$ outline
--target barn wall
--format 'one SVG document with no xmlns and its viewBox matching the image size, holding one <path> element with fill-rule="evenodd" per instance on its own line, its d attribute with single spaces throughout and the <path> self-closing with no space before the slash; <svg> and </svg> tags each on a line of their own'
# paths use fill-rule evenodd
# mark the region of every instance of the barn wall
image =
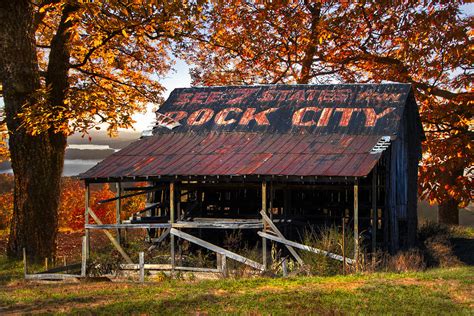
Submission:
<svg viewBox="0 0 474 316">
<path fill-rule="evenodd" d="M 396 140 L 393 142 L 387 155 L 387 159 L 390 165 L 387 175 L 387 206 L 389 221 L 389 251 L 394 252 L 401 248 L 407 248 L 413 246 L 416 241 L 417 223 L 417 185 L 418 165 L 421 155 L 421 139 L 420 126 L 418 114 L 414 100 L 410 100 L 407 105 L 402 118 Z"/>
</svg>

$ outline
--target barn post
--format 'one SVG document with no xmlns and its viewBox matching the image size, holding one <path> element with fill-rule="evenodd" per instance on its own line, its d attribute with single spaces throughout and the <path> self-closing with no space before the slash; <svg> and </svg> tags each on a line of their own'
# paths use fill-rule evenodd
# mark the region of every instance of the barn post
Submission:
<svg viewBox="0 0 474 316">
<path fill-rule="evenodd" d="M 89 225 L 89 210 L 90 204 L 89 206 L 90 186 L 89 184 L 86 180 L 85 187 L 85 225 Z M 88 228 L 85 228 L 85 248 L 86 258 L 89 258 L 90 252 L 90 233 Z"/>
<path fill-rule="evenodd" d="M 372 218 L 372 261 L 375 262 L 375 256 L 377 244 L 377 231 L 378 223 L 377 202 L 377 166 L 373 168 L 372 179 L 372 211 L 373 209 Z"/>
<path fill-rule="evenodd" d="M 175 183 L 171 181 L 169 186 L 170 188 L 169 192 L 170 194 L 170 224 L 173 225 L 175 218 L 175 192 L 174 194 L 175 188 Z M 175 236 L 172 234 L 170 234 L 171 257 L 171 264 L 173 271 L 175 267 Z"/>
<path fill-rule="evenodd" d="M 287 224 L 289 213 L 290 207 L 291 197 L 289 189 L 287 185 L 285 185 L 284 188 L 284 204 L 283 208 L 284 216 L 284 221 L 285 225 L 284 226 L 284 234 L 288 239 L 288 222 Z"/>
<path fill-rule="evenodd" d="M 264 267 L 265 271 L 267 268 L 267 242 L 265 237 L 262 237 L 262 263 Z M 266 181 L 262 181 L 262 209 L 266 214 L 267 212 L 267 203 L 266 199 L 267 191 L 267 183 Z M 263 230 L 266 231 L 267 227 L 267 225 L 264 219 L 262 217 L 263 225 Z"/>
<path fill-rule="evenodd" d="M 120 224 L 121 222 L 121 209 L 122 207 L 121 202 L 121 198 L 120 198 L 122 191 L 122 187 L 120 182 L 116 182 L 116 198 L 117 196 L 116 203 L 116 224 Z M 120 228 L 117 228 L 116 233 L 116 238 L 118 243 L 121 244 L 121 232 Z"/>
<path fill-rule="evenodd" d="M 354 257 L 356 265 L 356 271 L 358 271 L 359 267 L 359 218 L 358 187 L 358 179 L 356 179 L 354 183 Z"/>
</svg>

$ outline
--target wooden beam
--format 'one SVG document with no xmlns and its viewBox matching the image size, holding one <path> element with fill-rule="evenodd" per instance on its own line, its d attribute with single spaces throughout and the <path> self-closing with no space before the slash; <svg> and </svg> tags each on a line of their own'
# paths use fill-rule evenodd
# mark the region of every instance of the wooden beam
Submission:
<svg viewBox="0 0 474 316">
<path fill-rule="evenodd" d="M 87 227 L 89 223 L 89 209 L 90 207 L 89 203 L 90 193 L 90 186 L 88 182 L 84 185 L 86 186 L 85 191 L 85 223 L 86 229 L 85 227 L 86 247 L 86 258 L 89 258 L 90 254 L 90 233 Z"/>
<path fill-rule="evenodd" d="M 123 223 L 121 224 L 100 224 L 102 225 L 94 224 L 89 224 L 85 226 L 88 229 L 108 229 L 127 228 L 143 229 L 160 228 L 167 228 L 171 227 L 171 223 L 139 223 L 135 224 L 129 223 Z"/>
<path fill-rule="evenodd" d="M 210 250 L 225 256 L 236 261 L 243 263 L 256 269 L 263 271 L 265 267 L 261 264 L 230 251 L 193 236 L 173 228 L 172 228 L 170 232 L 172 236 L 177 236 L 183 239 L 187 240 L 191 242 L 199 245 Z"/>
<path fill-rule="evenodd" d="M 144 252 L 139 252 L 139 281 L 140 283 L 144 283 L 144 277 L 145 273 L 144 264 Z"/>
<path fill-rule="evenodd" d="M 169 234 L 171 229 L 171 225 L 170 227 L 166 228 L 161 234 L 158 238 L 151 238 L 151 242 L 155 243 L 149 247 L 148 250 L 149 252 L 157 247 L 157 244 L 161 243 Z"/>
<path fill-rule="evenodd" d="M 221 273 L 220 269 L 214 268 L 189 267 L 176 266 L 175 265 L 174 270 L 183 271 L 206 272 L 217 273 Z M 172 270 L 172 268 L 170 264 L 144 264 L 144 270 Z M 139 264 L 120 264 L 119 267 L 123 270 L 139 270 L 140 268 Z"/>
<path fill-rule="evenodd" d="M 189 228 L 212 229 L 262 229 L 263 225 L 261 221 L 254 223 L 236 223 L 228 222 L 230 223 L 218 222 L 199 222 L 195 221 L 191 222 L 189 221 L 179 221 L 176 223 L 172 224 L 172 228 Z"/>
<path fill-rule="evenodd" d="M 170 224 L 173 224 L 175 220 L 175 183 L 171 181 L 169 185 L 170 187 L 169 191 L 170 195 Z M 171 234 L 170 239 L 171 265 L 173 269 L 175 266 L 175 239 L 173 234 Z"/>
<path fill-rule="evenodd" d="M 22 250 L 23 252 L 23 269 L 25 279 L 27 274 L 28 274 L 27 267 L 27 262 L 26 249 L 24 246 Z"/>
<path fill-rule="evenodd" d="M 359 201 L 358 194 L 358 183 L 357 179 L 354 183 L 354 257 L 356 264 L 356 271 L 358 271 L 359 259 L 359 204 L 358 199 Z"/>
<path fill-rule="evenodd" d="M 53 268 L 46 271 L 40 272 L 38 273 L 40 274 L 51 273 L 55 273 L 62 272 L 70 270 L 80 270 L 82 267 L 82 263 L 75 263 L 73 264 L 65 265 Z"/>
<path fill-rule="evenodd" d="M 120 198 L 122 191 L 121 183 L 117 181 L 116 186 L 116 224 L 121 224 L 121 208 L 122 208 L 121 204 L 121 200 Z M 118 243 L 120 244 L 121 242 L 121 232 L 120 228 L 117 227 L 116 234 L 116 238 Z"/>
<path fill-rule="evenodd" d="M 263 210 L 259 213 L 261 214 L 263 219 L 266 223 L 273 231 L 277 236 L 281 238 L 285 238 L 283 234 L 281 233 L 273 222 L 266 214 Z M 289 251 L 297 261 L 299 264 L 303 265 L 304 263 L 302 259 L 294 249 L 294 248 L 290 246 L 285 244 L 285 245 Z"/>
<path fill-rule="evenodd" d="M 121 246 L 108 230 L 103 230 L 104 234 L 108 237 L 112 244 L 119 252 L 128 264 L 129 263 L 134 263 L 131 259 Z M 89 207 L 89 213 L 90 215 L 98 225 L 103 225 L 102 221 L 98 218 L 94 212 Z"/>
<path fill-rule="evenodd" d="M 87 271 L 87 243 L 88 241 L 86 236 L 83 236 L 82 239 L 82 247 L 81 266 L 81 277 L 86 277 Z"/>
<path fill-rule="evenodd" d="M 263 181 L 261 190 L 262 208 L 263 212 L 267 213 L 267 185 L 266 181 Z M 262 238 L 262 263 L 265 270 L 267 269 L 268 261 L 267 263 L 268 260 L 267 255 L 268 257 L 267 250 L 267 242 L 265 238 Z M 264 220 L 262 220 L 264 226 L 264 230 L 266 230 L 267 226 Z"/>
<path fill-rule="evenodd" d="M 79 278 L 82 276 L 80 275 L 66 274 L 54 273 L 52 274 L 29 274 L 25 275 L 25 279 L 28 280 L 57 280 L 74 279 Z"/>
<path fill-rule="evenodd" d="M 123 195 L 108 199 L 101 200 L 97 202 L 99 204 L 103 204 L 115 201 L 118 199 L 123 199 L 136 196 L 141 195 L 160 190 L 160 188 L 156 188 L 152 190 L 146 190 L 134 193 Z"/>
<path fill-rule="evenodd" d="M 339 255 L 315 248 L 282 238 L 275 236 L 274 235 L 262 232 L 258 232 L 258 235 L 265 238 L 278 242 L 294 247 L 300 249 L 311 252 L 324 255 L 328 257 L 339 261 L 343 261 L 343 257 Z M 346 262 L 350 264 L 354 262 L 352 259 L 346 258 Z"/>
<path fill-rule="evenodd" d="M 159 202 L 155 203 L 153 203 L 146 207 L 134 213 L 134 215 L 138 215 L 145 212 L 149 210 L 151 210 L 161 205 L 161 203 Z"/>
<path fill-rule="evenodd" d="M 282 261 L 282 273 L 285 278 L 288 274 L 287 262 L 287 258 L 285 256 Z"/>
<path fill-rule="evenodd" d="M 373 170 L 372 175 L 372 213 L 373 211 L 372 218 L 372 260 L 374 264 L 375 262 L 375 256 L 377 244 L 377 230 L 378 224 L 377 203 L 377 165 L 376 165 Z"/>
</svg>

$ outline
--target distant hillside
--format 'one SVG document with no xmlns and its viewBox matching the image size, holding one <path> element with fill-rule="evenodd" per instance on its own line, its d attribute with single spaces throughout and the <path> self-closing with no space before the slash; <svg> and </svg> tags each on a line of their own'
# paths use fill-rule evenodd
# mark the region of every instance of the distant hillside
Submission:
<svg viewBox="0 0 474 316">
<path fill-rule="evenodd" d="M 118 137 L 110 138 L 105 131 L 90 131 L 88 135 L 83 136 L 80 134 L 74 134 L 68 138 L 68 144 L 86 144 L 107 145 L 111 148 L 116 149 L 120 149 L 126 146 L 132 142 L 140 138 L 142 132 L 134 131 L 120 131 Z M 92 138 L 89 142 L 89 135 Z"/>
</svg>

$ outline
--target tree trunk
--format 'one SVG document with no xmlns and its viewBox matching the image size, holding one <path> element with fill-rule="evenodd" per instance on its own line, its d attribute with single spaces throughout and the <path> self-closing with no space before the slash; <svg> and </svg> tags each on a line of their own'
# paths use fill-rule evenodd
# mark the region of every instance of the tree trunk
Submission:
<svg viewBox="0 0 474 316">
<path fill-rule="evenodd" d="M 438 205 L 438 222 L 443 224 L 454 225 L 459 225 L 459 208 L 458 210 L 459 201 L 453 198 L 449 198 Z M 443 174 L 442 183 L 452 186 L 456 184 L 456 178 L 463 175 L 464 171 L 464 167 L 462 163 L 453 164 L 453 163 L 447 171 Z"/>
<path fill-rule="evenodd" d="M 311 29 L 309 41 L 305 50 L 305 53 L 302 62 L 300 75 L 297 79 L 297 84 L 308 84 L 312 77 L 311 71 L 314 57 L 317 51 L 318 40 L 319 32 L 318 30 L 321 17 L 321 3 L 313 3 L 309 4 L 307 3 L 306 5 L 311 14 Z"/>
<path fill-rule="evenodd" d="M 34 261 L 38 261 L 46 257 L 54 257 L 56 247 L 55 244 L 58 219 L 57 215 L 60 193 L 60 185 L 66 141 L 66 136 L 50 135 L 32 136 L 22 131 L 10 134 L 10 148 L 13 172 L 15 177 L 14 198 L 14 210 L 12 219 L 8 244 L 8 256 L 18 258 L 22 255 L 22 248 L 26 248 L 29 257 Z"/>
<path fill-rule="evenodd" d="M 0 78 L 3 89 L 7 127 L 9 131 L 9 146 L 14 177 L 14 208 L 7 250 L 8 256 L 19 258 L 22 253 L 22 248 L 26 248 L 29 258 L 36 261 L 55 255 L 55 240 L 57 228 L 57 214 L 60 192 L 60 180 L 66 143 L 66 136 L 49 131 L 33 136 L 26 131 L 18 117 L 24 106 L 35 106 L 35 93 L 41 86 L 36 50 L 32 6 L 31 2 L 26 0 L 17 1 L 0 1 L 0 48 L 2 53 L 0 57 Z M 54 82 L 50 81 L 52 88 L 51 97 L 61 98 L 61 93 L 54 92 Z M 62 85 L 59 90 L 64 94 Z M 59 76 L 64 79 L 64 75 Z"/>
<path fill-rule="evenodd" d="M 439 223 L 447 224 L 452 225 L 458 225 L 459 223 L 459 214 L 458 203 L 459 202 L 454 199 L 450 199 L 445 201 L 438 206 L 438 219 Z"/>
</svg>

